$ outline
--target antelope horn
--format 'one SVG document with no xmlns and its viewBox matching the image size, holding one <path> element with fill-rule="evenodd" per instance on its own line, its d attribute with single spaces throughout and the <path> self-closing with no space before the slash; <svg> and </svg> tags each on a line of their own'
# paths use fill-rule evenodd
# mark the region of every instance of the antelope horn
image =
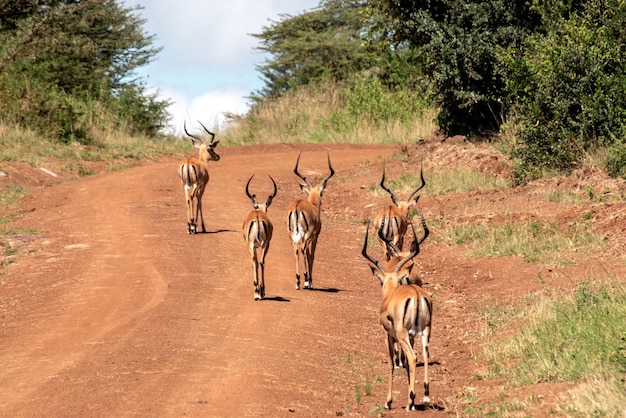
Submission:
<svg viewBox="0 0 626 418">
<path fill-rule="evenodd" d="M 210 135 L 211 135 L 211 143 L 213 142 L 215 137 L 215 133 L 214 133 L 210 131 L 203 125 L 201 121 L 198 120 L 198 121 L 205 131 Z"/>
<path fill-rule="evenodd" d="M 410 248 L 410 251 L 408 255 L 399 262 L 398 263 L 394 269 L 394 273 L 395 273 L 399 272 L 404 265 L 410 260 L 416 256 L 419 252 L 419 245 L 417 239 L 414 239 Z M 413 225 L 411 224 L 411 225 L 413 229 Z"/>
<path fill-rule="evenodd" d="M 416 203 L 419 198 L 419 196 L 416 196 L 418 197 L 414 199 L 414 195 L 422 189 L 425 185 L 426 184 L 425 181 L 423 174 L 423 165 L 421 162 L 420 172 L 421 184 L 417 189 L 413 191 L 407 200 L 408 201 L 415 200 Z"/>
<path fill-rule="evenodd" d="M 385 166 L 383 163 L 383 172 L 381 181 L 380 185 L 382 189 L 389 193 L 394 204 L 398 205 L 398 199 L 397 197 L 390 189 L 386 187 L 384 183 L 385 181 Z"/>
<path fill-rule="evenodd" d="M 384 222 L 381 222 L 377 232 L 377 236 L 384 242 L 388 253 L 393 254 L 393 258 L 401 253 L 401 249 L 399 248 L 385 237 L 382 232 L 384 226 Z"/>
<path fill-rule="evenodd" d="M 294 168 L 294 173 L 306 183 L 309 187 L 313 187 L 311 183 L 303 176 L 298 172 L 298 167 L 301 154 L 301 152 L 300 152 L 297 158 L 295 169 Z"/>
<path fill-rule="evenodd" d="M 335 172 L 331 164 L 330 156 L 328 150 L 327 152 L 327 157 L 330 173 L 322 182 L 322 187 L 325 188 L 327 182 L 335 173 Z"/>
<path fill-rule="evenodd" d="M 419 246 L 420 242 L 417 238 L 414 227 L 413 222 L 410 223 L 414 238 L 411 245 L 409 253 L 406 257 L 399 262 L 394 269 L 394 273 L 399 272 L 404 265 L 418 254 L 419 254 L 420 250 Z"/>
<path fill-rule="evenodd" d="M 424 236 L 418 241 L 418 245 L 421 245 L 429 235 L 430 232 L 425 222 L 424 216 L 423 215 L 423 211 L 421 207 L 422 206 L 419 207 L 421 223 L 424 231 Z"/>
<path fill-rule="evenodd" d="M 184 121 L 184 131 L 189 137 L 193 138 L 192 141 L 193 143 L 193 139 L 194 139 L 201 142 L 202 143 L 204 143 L 204 141 L 200 138 L 193 135 L 188 132 L 186 128 L 186 121 Z"/>
<path fill-rule="evenodd" d="M 249 185 L 254 175 L 252 175 L 249 179 L 246 185 L 246 189 L 245 190 L 246 194 L 249 198 L 255 207 L 259 204 L 258 203 L 255 193 L 251 195 L 249 191 Z"/>
<path fill-rule="evenodd" d="M 369 219 L 367 223 L 366 233 L 364 241 L 364 245 L 362 251 L 362 255 L 369 261 L 376 266 L 376 267 L 381 273 L 385 273 L 385 268 L 382 266 L 380 262 L 374 259 L 370 256 L 368 255 L 366 250 L 367 248 L 369 229 L 370 224 Z"/>
<path fill-rule="evenodd" d="M 277 192 L 277 186 L 275 181 L 274 180 L 270 175 L 269 177 L 273 184 L 274 189 L 272 194 L 267 198 L 265 205 L 266 210 L 270 205 L 274 197 L 276 196 Z"/>
</svg>

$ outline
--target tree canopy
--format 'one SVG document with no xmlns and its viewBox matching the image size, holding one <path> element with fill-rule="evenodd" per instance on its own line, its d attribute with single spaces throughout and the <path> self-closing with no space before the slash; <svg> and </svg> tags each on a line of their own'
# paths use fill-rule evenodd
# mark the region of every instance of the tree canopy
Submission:
<svg viewBox="0 0 626 418">
<path fill-rule="evenodd" d="M 525 0 L 325 0 L 318 8 L 297 16 L 285 16 L 255 36 L 261 40 L 261 50 L 272 55 L 259 69 L 266 85 L 255 97 L 256 101 L 277 96 L 297 87 L 326 79 L 352 81 L 345 85 L 352 90 L 365 78 L 374 77 L 378 85 L 391 91 L 415 91 L 426 85 L 429 99 L 438 109 L 438 125 L 448 134 L 460 133 L 482 138 L 498 133 L 505 122 L 516 123 L 519 136 L 513 156 L 520 159 L 522 172 L 530 167 L 546 167 L 566 170 L 576 166 L 587 152 L 606 147 L 612 157 L 608 164 L 611 173 L 626 176 L 626 62 L 623 43 L 626 26 L 626 2 L 619 0 L 568 1 L 562 0 L 545 0 L 529 2 Z M 372 105 L 358 97 L 363 106 Z"/>
<path fill-rule="evenodd" d="M 345 80 L 351 75 L 372 66 L 377 59 L 375 47 L 367 39 L 367 28 L 371 23 L 366 13 L 366 0 L 325 0 L 315 10 L 295 16 L 283 15 L 281 20 L 263 28 L 262 33 L 252 35 L 261 41 L 259 50 L 270 54 L 270 58 L 263 64 L 257 67 L 265 83 L 264 88 L 255 94 L 257 98 L 278 96 L 295 87 L 324 80 Z"/>
<path fill-rule="evenodd" d="M 114 0 L 11 0 L 3 2 L 0 8 L 0 87 L 3 91 L 0 115 L 3 120 L 24 123 L 47 131 L 52 127 L 60 138 L 86 140 L 85 121 L 83 117 L 91 106 L 103 107 L 121 123 L 127 124 L 131 131 L 154 135 L 167 120 L 166 108 L 169 103 L 157 101 L 155 94 L 147 94 L 145 86 L 135 75 L 134 71 L 152 60 L 161 50 L 153 46 L 154 37 L 142 32 L 144 21 L 135 13 L 140 9 L 122 7 Z M 130 102 L 134 108 L 127 107 Z"/>
</svg>

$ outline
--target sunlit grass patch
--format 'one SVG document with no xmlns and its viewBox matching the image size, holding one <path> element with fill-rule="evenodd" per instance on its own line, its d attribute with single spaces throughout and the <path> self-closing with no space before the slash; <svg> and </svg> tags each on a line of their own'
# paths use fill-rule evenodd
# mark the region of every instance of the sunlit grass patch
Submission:
<svg viewBox="0 0 626 418">
<path fill-rule="evenodd" d="M 453 227 L 450 233 L 450 241 L 456 244 L 467 244 L 471 247 L 469 256 L 519 256 L 530 262 L 539 261 L 554 261 L 562 258 L 562 252 L 587 250 L 601 247 L 605 244 L 603 237 L 593 233 L 593 230 L 583 225 L 560 226 L 554 222 L 543 222 L 537 221 L 517 222 L 509 221 L 502 224 L 472 224 Z"/>
<path fill-rule="evenodd" d="M 420 194 L 433 196 L 454 193 L 461 193 L 475 191 L 486 192 L 509 187 L 510 185 L 504 180 L 500 178 L 488 175 L 466 168 L 457 168 L 448 170 L 437 170 L 423 174 L 427 185 L 420 192 Z M 399 178 L 392 178 L 388 173 L 385 184 L 401 198 L 405 198 L 421 184 L 421 179 L 419 169 L 414 172 L 402 174 Z M 382 196 L 388 194 L 381 188 L 379 183 L 369 185 L 369 189 L 376 196 Z"/>
<path fill-rule="evenodd" d="M 552 188 L 545 190 L 545 197 L 544 197 L 547 202 L 561 203 L 568 204 L 574 204 L 579 203 L 584 200 L 580 195 L 557 188 Z"/>
<path fill-rule="evenodd" d="M 94 131 L 94 141 L 89 145 L 84 145 L 76 142 L 68 143 L 59 143 L 49 138 L 45 138 L 33 131 L 14 127 L 0 123 L 0 161 L 19 161 L 34 165 L 38 165 L 47 158 L 52 158 L 70 161 L 99 161 L 156 159 L 164 155 L 176 155 L 193 150 L 190 142 L 168 137 L 157 139 L 138 136 L 134 136 L 117 131 Z"/>
<path fill-rule="evenodd" d="M 11 224 L 16 220 L 16 216 L 9 216 L 0 218 L 0 235 L 31 235 L 39 233 L 40 231 L 34 229 L 19 227 Z"/>
<path fill-rule="evenodd" d="M 581 416 L 617 416 L 614 411 L 622 411 L 626 394 L 624 379 L 626 372 L 626 290 L 622 283 L 602 283 L 582 282 L 571 296 L 563 295 L 549 299 L 544 297 L 538 298 L 533 306 L 520 320 L 521 329 L 513 337 L 487 344 L 484 348 L 484 354 L 490 365 L 490 377 L 506 379 L 509 384 L 517 386 L 530 385 L 540 382 L 578 382 L 577 388 L 570 393 L 571 399 L 564 401 L 569 411 L 574 411 Z"/>
<path fill-rule="evenodd" d="M 357 350 L 353 350 L 347 352 L 344 358 L 340 360 L 335 368 L 333 369 L 331 378 L 336 391 L 341 392 L 349 391 L 352 392 L 346 395 L 351 401 L 346 406 L 347 411 L 352 409 L 353 405 L 364 404 L 364 397 L 371 397 L 374 389 L 381 386 L 383 382 L 382 376 L 375 374 L 376 362 L 361 353 Z"/>
<path fill-rule="evenodd" d="M 24 188 L 17 186 L 19 187 L 7 187 L 0 191 L 0 207 L 5 206 L 9 206 L 15 204 L 18 200 L 25 192 Z"/>
</svg>

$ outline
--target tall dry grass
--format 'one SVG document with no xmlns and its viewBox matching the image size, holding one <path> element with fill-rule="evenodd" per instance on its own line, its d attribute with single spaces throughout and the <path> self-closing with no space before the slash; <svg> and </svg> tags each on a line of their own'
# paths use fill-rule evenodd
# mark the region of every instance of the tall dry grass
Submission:
<svg viewBox="0 0 626 418">
<path fill-rule="evenodd" d="M 437 114 L 436 109 L 426 106 L 417 113 L 411 114 L 410 120 L 403 118 L 373 119 L 367 115 L 367 103 L 365 103 L 362 115 L 346 112 L 346 101 L 350 91 L 347 86 L 335 83 L 325 83 L 320 85 L 306 86 L 292 91 L 277 99 L 265 101 L 254 108 L 250 115 L 228 115 L 228 128 L 220 134 L 225 143 L 235 145 L 278 143 L 342 143 L 365 144 L 395 144 L 414 143 L 430 135 L 438 129 L 434 121 Z M 382 100 L 394 101 L 393 93 L 384 93 Z"/>
</svg>

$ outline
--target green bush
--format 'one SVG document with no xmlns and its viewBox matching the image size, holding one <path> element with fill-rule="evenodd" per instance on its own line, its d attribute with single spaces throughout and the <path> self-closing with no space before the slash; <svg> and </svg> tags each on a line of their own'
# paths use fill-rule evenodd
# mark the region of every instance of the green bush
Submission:
<svg viewBox="0 0 626 418">
<path fill-rule="evenodd" d="M 617 143 L 612 145 L 607 149 L 608 153 L 608 157 L 606 163 L 606 169 L 609 175 L 613 177 L 620 177 L 626 180 L 626 144 L 623 140 Z"/>
<path fill-rule="evenodd" d="M 542 9 L 547 32 L 539 32 L 528 38 L 524 48 L 508 51 L 500 56 L 508 66 L 510 75 L 506 86 L 515 101 L 514 111 L 521 129 L 518 147 L 513 154 L 522 161 L 522 167 L 547 167 L 565 171 L 572 169 L 581 162 L 587 152 L 613 146 L 626 136 L 626 52 L 623 40 L 626 35 L 626 3 L 619 0 L 609 0 L 605 2 L 593 1 L 578 6 L 579 10 L 572 7 L 567 14 L 561 10 L 557 16 L 551 15 L 554 11 L 548 8 Z M 619 165 L 619 155 L 611 163 Z M 615 167 L 612 172 L 620 172 Z"/>
<path fill-rule="evenodd" d="M 345 88 L 344 106 L 332 112 L 329 116 L 330 125 L 335 129 L 345 130 L 356 125 L 364 120 L 376 126 L 390 122 L 397 121 L 407 126 L 428 107 L 424 92 L 408 90 L 400 90 L 394 91 L 383 85 L 382 81 L 377 77 L 357 76 L 352 83 Z"/>
<path fill-rule="evenodd" d="M 498 49 L 506 49 L 520 44 L 531 32 L 539 22 L 538 15 L 529 6 L 526 0 L 505 1 L 501 0 L 443 0 L 423 2 L 405 2 L 385 0 L 373 0 L 372 5 L 386 18 L 380 20 L 379 29 L 390 37 L 393 48 L 401 48 L 408 44 L 415 48 L 424 72 L 432 86 L 430 98 L 441 111 L 438 118 L 439 125 L 451 134 L 489 134 L 498 130 L 507 106 L 505 87 L 507 69 L 498 58 Z"/>
</svg>

